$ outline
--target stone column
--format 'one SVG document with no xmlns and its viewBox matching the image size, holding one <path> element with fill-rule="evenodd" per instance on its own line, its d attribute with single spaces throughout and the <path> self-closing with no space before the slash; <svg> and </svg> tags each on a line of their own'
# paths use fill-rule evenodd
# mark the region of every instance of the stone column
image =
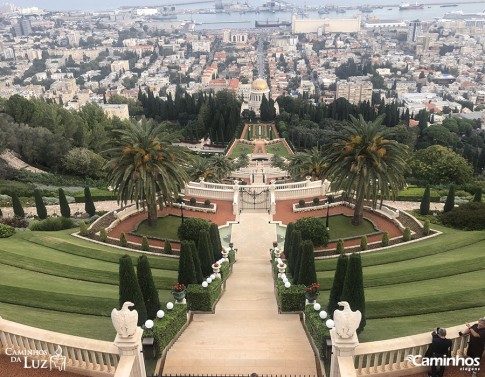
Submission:
<svg viewBox="0 0 485 377">
<path fill-rule="evenodd" d="M 132 372 L 130 376 L 137 377 L 146 377 L 146 373 L 143 355 L 142 350 L 142 340 L 143 331 L 139 326 L 136 331 L 132 336 L 126 337 L 121 337 L 118 333 L 114 342 L 115 346 L 118 347 L 119 351 L 120 359 L 124 356 L 135 356 L 135 363 L 134 361 Z"/>
<path fill-rule="evenodd" d="M 331 360 L 330 373 L 329 377 L 345 377 L 340 374 L 339 366 L 337 358 L 339 356 L 353 356 L 355 348 L 359 345 L 358 337 L 355 332 L 352 337 L 347 339 L 341 339 L 336 332 L 335 328 L 330 330 L 330 334 L 332 342 L 332 353 Z"/>
</svg>

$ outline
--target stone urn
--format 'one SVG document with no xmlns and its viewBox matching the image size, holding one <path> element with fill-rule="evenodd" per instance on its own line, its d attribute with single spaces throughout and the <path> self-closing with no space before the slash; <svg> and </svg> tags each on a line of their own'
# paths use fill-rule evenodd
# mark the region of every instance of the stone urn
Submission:
<svg viewBox="0 0 485 377">
<path fill-rule="evenodd" d="M 221 278 L 220 269 L 220 264 L 216 262 L 217 263 L 212 264 L 213 273 L 215 274 L 215 277 L 220 279 Z"/>
<path fill-rule="evenodd" d="M 177 303 L 182 303 L 186 296 L 186 290 L 182 290 L 184 291 L 172 291 L 172 296 L 173 296 Z"/>
<path fill-rule="evenodd" d="M 229 252 L 225 250 L 222 250 L 221 253 L 224 260 L 224 261 L 229 262 L 228 256 L 229 254 Z"/>
<path fill-rule="evenodd" d="M 281 278 L 284 273 L 285 275 L 287 265 L 284 263 L 279 263 L 277 267 L 278 267 L 278 272 L 279 270 L 278 277 Z"/>
</svg>

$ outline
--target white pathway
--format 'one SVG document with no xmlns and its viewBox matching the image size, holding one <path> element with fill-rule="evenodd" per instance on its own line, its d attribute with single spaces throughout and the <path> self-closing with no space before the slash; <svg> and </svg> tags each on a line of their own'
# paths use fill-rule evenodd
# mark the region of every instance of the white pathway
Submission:
<svg viewBox="0 0 485 377">
<path fill-rule="evenodd" d="M 216 308 L 216 314 L 196 314 L 192 322 L 170 350 L 167 355 L 163 374 L 249 374 L 254 373 L 261 374 L 301 375 L 312 376 L 317 374 L 314 355 L 297 314 L 278 314 L 270 263 L 269 247 L 276 238 L 275 225 L 269 223 L 268 214 L 252 213 L 241 213 L 240 223 L 232 227 L 232 240 L 238 250 L 237 261 L 234 265 L 233 273 L 227 281 L 227 288 Z"/>
</svg>

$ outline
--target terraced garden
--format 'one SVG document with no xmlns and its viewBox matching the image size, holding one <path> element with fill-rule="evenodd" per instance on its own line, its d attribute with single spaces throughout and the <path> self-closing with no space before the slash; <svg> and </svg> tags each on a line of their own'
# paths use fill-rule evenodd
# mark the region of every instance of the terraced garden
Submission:
<svg viewBox="0 0 485 377">
<path fill-rule="evenodd" d="M 21 232 L 0 242 L 0 315 L 4 318 L 35 326 L 65 333 L 107 340 L 113 340 L 115 333 L 109 317 L 112 308 L 118 306 L 118 259 L 125 251 L 89 242 L 70 236 L 70 230 L 58 232 Z M 482 317 L 485 310 L 485 297 L 483 293 L 485 262 L 485 232 L 464 232 L 437 226 L 444 234 L 435 238 L 382 251 L 363 255 L 364 277 L 368 321 L 365 330 L 360 336 L 360 341 L 370 341 L 420 333 L 441 326 L 448 326 Z M 162 301 L 171 300 L 170 287 L 176 281 L 178 259 L 152 256 L 150 260 L 155 281 Z M 317 260 L 318 277 L 322 288 L 318 301 L 326 306 L 333 278 L 336 259 Z M 135 253 L 131 253 L 134 263 L 139 256 Z"/>
<path fill-rule="evenodd" d="M 437 226 L 433 226 L 445 234 L 425 241 L 401 246 L 381 252 L 362 255 L 366 301 L 367 326 L 360 336 L 361 341 L 378 340 L 430 331 L 438 326 L 444 327 L 478 319 L 485 312 L 485 297 L 483 293 L 483 285 L 485 281 L 485 232 L 464 232 Z M 316 266 L 322 290 L 318 302 L 327 303 L 333 279 L 336 260 L 318 260 Z"/>
<path fill-rule="evenodd" d="M 2 240 L 0 247 L 0 313 L 3 318 L 48 329 L 75 335 L 87 336 L 107 340 L 114 339 L 115 332 L 111 324 L 110 315 L 112 309 L 118 306 L 118 261 L 125 251 L 89 242 L 70 236 L 71 230 L 57 232 L 21 232 L 10 238 Z M 166 302 L 172 298 L 170 290 L 177 278 L 178 259 L 153 256 L 149 257 L 156 286 L 159 290 L 160 299 Z M 131 253 L 134 265 L 139 254 Z"/>
</svg>

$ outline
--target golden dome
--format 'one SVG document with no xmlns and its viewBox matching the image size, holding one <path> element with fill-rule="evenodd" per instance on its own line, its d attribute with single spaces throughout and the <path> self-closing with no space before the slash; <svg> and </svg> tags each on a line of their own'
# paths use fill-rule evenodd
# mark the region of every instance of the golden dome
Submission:
<svg viewBox="0 0 485 377">
<path fill-rule="evenodd" d="M 261 78 L 255 79 L 252 84 L 252 89 L 257 90 L 268 90 L 268 86 L 266 81 L 264 79 Z"/>
</svg>

